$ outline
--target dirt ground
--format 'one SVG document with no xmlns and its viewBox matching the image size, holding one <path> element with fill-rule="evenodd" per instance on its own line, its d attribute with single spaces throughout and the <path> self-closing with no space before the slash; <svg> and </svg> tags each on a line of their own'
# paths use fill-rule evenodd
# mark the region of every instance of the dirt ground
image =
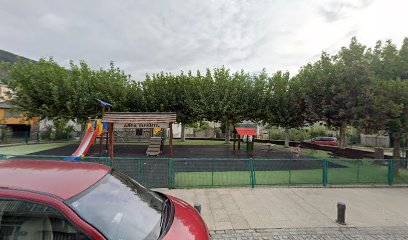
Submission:
<svg viewBox="0 0 408 240">
<path fill-rule="evenodd" d="M 178 160 L 175 168 L 180 168 L 180 171 L 209 171 L 213 170 L 218 171 L 239 171 L 248 169 L 248 161 L 246 161 L 250 156 L 242 149 L 240 155 L 232 153 L 232 146 L 228 146 L 218 145 L 214 146 L 208 145 L 177 145 L 173 147 L 174 149 L 174 158 L 186 158 L 186 160 Z M 253 158 L 266 161 L 256 161 L 254 167 L 259 170 L 285 170 L 290 169 L 294 170 L 301 169 L 311 169 L 322 168 L 322 162 L 313 160 L 307 161 L 287 161 L 287 159 L 306 159 L 311 157 L 302 155 L 296 158 L 294 154 L 289 151 L 274 149 L 270 149 L 264 145 L 259 145 L 255 147 L 255 153 Z M 153 156 L 146 157 L 145 153 L 148 146 L 140 145 L 121 145 L 117 144 L 114 149 L 114 156 L 117 158 L 123 157 L 130 158 L 142 158 L 148 160 L 150 158 L 168 158 L 170 150 L 168 146 L 166 146 L 163 154 L 157 157 Z M 34 153 L 36 155 L 45 155 L 68 156 L 72 154 L 79 145 L 68 145 L 57 148 Z M 99 157 L 99 146 L 94 145 L 89 151 L 88 156 L 95 157 Z M 329 167 L 334 168 L 345 167 L 341 165 L 329 162 Z M 207 159 L 218 158 L 216 162 L 211 163 Z M 102 156 L 107 156 L 107 152 L 104 148 Z M 267 161 L 267 159 L 275 159 L 272 161 Z"/>
<path fill-rule="evenodd" d="M 232 146 L 224 145 L 177 145 L 173 146 L 174 154 L 173 158 L 246 158 L 252 157 L 245 152 L 245 144 L 239 154 L 234 154 L 232 150 Z M 114 146 L 114 157 L 125 157 L 146 158 L 146 154 L 147 145 L 122 145 L 118 144 Z M 285 151 L 272 148 L 270 149 L 264 145 L 255 145 L 254 158 L 262 158 L 275 159 L 277 158 L 282 159 L 295 158 L 294 154 L 289 151 Z M 73 144 L 33 153 L 35 155 L 45 155 L 68 156 L 72 154 L 77 149 L 78 145 Z M 99 146 L 93 145 L 87 155 L 96 157 L 99 156 Z M 163 154 L 157 157 L 164 158 L 169 158 L 170 150 L 169 146 L 165 146 Z M 107 152 L 104 148 L 102 156 L 107 156 Z M 308 156 L 300 155 L 300 158 L 308 158 Z M 150 158 L 157 158 L 155 155 Z"/>
</svg>

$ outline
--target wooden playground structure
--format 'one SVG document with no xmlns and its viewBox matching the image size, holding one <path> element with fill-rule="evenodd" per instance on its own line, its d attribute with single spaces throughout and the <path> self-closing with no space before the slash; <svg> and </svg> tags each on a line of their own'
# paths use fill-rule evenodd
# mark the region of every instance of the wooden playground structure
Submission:
<svg viewBox="0 0 408 240">
<path fill-rule="evenodd" d="M 146 153 L 147 156 L 158 156 L 164 151 L 164 131 L 169 129 L 169 135 L 170 157 L 171 159 L 173 156 L 173 132 L 172 125 L 176 120 L 176 114 L 168 112 L 106 112 L 102 118 L 102 122 L 107 125 L 107 135 L 106 137 L 107 141 L 108 155 L 112 160 L 114 157 L 114 129 L 159 129 L 159 137 L 151 136 Z M 103 148 L 102 144 L 103 140 L 101 138 L 100 150 L 100 154 Z"/>
</svg>

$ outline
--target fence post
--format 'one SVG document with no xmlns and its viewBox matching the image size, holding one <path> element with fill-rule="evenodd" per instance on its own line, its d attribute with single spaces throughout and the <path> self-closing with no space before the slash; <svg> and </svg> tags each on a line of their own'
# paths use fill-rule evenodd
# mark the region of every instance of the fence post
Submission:
<svg viewBox="0 0 408 240">
<path fill-rule="evenodd" d="M 172 158 L 169 158 L 169 189 L 172 189 L 173 187 L 173 162 Z"/>
<path fill-rule="evenodd" d="M 142 161 L 140 158 L 138 161 L 138 180 L 141 184 L 142 178 Z"/>
<path fill-rule="evenodd" d="M 29 133 L 27 130 L 25 133 L 25 143 L 28 144 L 29 140 Z"/>
<path fill-rule="evenodd" d="M 322 182 L 324 187 L 326 187 L 328 182 L 328 162 L 325 158 L 323 161 L 323 171 Z"/>
<path fill-rule="evenodd" d="M 249 165 L 250 179 L 250 183 L 252 188 L 254 188 L 255 183 L 254 170 L 253 164 L 253 160 L 254 159 L 250 158 L 248 160 Z"/>
<path fill-rule="evenodd" d="M 109 157 L 106 157 L 105 160 L 106 164 L 111 167 L 113 167 L 112 161 L 111 161 Z"/>
<path fill-rule="evenodd" d="M 362 160 L 358 160 L 357 165 L 357 183 L 360 183 L 360 168 L 362 164 Z"/>
<path fill-rule="evenodd" d="M 256 184 L 256 173 L 254 165 L 254 161 L 252 157 L 251 156 L 250 160 L 252 164 L 251 163 L 252 169 L 252 177 L 253 175 L 252 180 L 252 189 Z"/>
<path fill-rule="evenodd" d="M 393 183 L 394 178 L 393 169 L 394 162 L 393 159 L 389 159 L 388 162 L 388 185 L 392 185 Z"/>
<path fill-rule="evenodd" d="M 291 171 L 292 163 L 292 159 L 289 159 L 289 168 L 288 172 L 289 170 L 288 175 L 288 184 L 291 185 Z"/>
<path fill-rule="evenodd" d="M 211 161 L 211 187 L 214 187 L 214 163 L 215 162 Z"/>
</svg>

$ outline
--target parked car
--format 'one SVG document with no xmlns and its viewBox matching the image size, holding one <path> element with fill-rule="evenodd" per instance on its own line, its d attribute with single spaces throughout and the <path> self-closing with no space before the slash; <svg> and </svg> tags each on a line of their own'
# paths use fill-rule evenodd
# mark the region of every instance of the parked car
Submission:
<svg viewBox="0 0 408 240">
<path fill-rule="evenodd" d="M 312 138 L 310 141 L 310 143 L 323 146 L 338 146 L 338 142 L 336 137 L 315 137 L 317 138 Z"/>
<path fill-rule="evenodd" d="M 37 240 L 64 240 L 113 239 L 117 240 L 124 239 L 209 239 L 210 237 L 205 223 L 198 212 L 192 207 L 180 199 L 157 192 L 151 191 L 131 178 L 107 166 L 92 163 L 59 161 L 29 160 L 1 160 L 0 165 L 0 239 Z"/>
</svg>

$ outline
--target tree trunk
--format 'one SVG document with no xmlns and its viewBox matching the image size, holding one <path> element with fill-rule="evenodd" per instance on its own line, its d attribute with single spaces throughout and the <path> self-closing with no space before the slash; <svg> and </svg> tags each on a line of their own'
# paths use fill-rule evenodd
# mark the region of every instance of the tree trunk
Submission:
<svg viewBox="0 0 408 240">
<path fill-rule="evenodd" d="M 229 126 L 230 128 L 229 124 L 230 124 L 228 119 L 226 119 L 225 124 L 225 144 L 229 144 L 230 137 L 229 134 Z"/>
<path fill-rule="evenodd" d="M 395 136 L 393 138 L 394 142 L 393 143 L 394 147 L 393 148 L 393 155 L 394 159 L 399 160 L 401 159 L 401 152 L 400 139 L 399 135 L 395 134 Z"/>
<path fill-rule="evenodd" d="M 401 156 L 401 148 L 400 137 L 399 133 L 395 133 L 397 134 L 393 134 L 393 155 L 394 162 L 393 169 L 394 175 L 398 175 L 399 173 L 400 162 Z"/>
<path fill-rule="evenodd" d="M 290 147 L 289 141 L 290 141 L 289 137 L 290 135 L 289 131 L 291 130 L 288 128 L 284 128 L 285 138 L 285 147 L 288 148 Z"/>
<path fill-rule="evenodd" d="M 339 148 L 342 149 L 346 148 L 347 143 L 346 140 L 346 124 L 342 123 L 340 126 L 339 143 Z"/>
<path fill-rule="evenodd" d="M 185 140 L 185 124 L 183 123 L 181 123 L 181 141 L 184 142 Z"/>
<path fill-rule="evenodd" d="M 85 135 L 87 126 L 87 122 L 80 122 L 81 128 L 81 132 L 80 141 L 82 141 L 82 140 Z"/>
</svg>

